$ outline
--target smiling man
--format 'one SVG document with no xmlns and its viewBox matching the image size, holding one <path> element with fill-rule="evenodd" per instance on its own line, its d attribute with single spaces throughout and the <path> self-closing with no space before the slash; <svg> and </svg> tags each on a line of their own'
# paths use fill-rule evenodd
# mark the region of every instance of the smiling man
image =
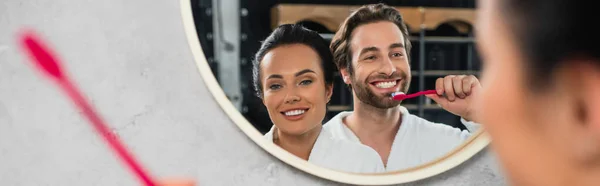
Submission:
<svg viewBox="0 0 600 186">
<path fill-rule="evenodd" d="M 349 16 L 342 25 L 334 37 L 330 47 L 334 56 L 334 61 L 341 73 L 344 82 L 350 86 L 353 92 L 354 106 L 354 111 L 341 112 L 324 125 L 337 138 L 363 144 L 373 148 L 380 156 L 388 171 L 404 169 L 422 165 L 445 155 L 464 142 L 470 135 L 470 131 L 463 131 L 444 124 L 434 123 L 410 114 L 406 108 L 400 106 L 401 101 L 391 100 L 391 94 L 398 91 L 407 92 L 411 79 L 409 61 L 410 43 L 407 29 L 399 12 L 392 7 L 380 4 L 362 6 Z M 458 75 L 439 78 L 436 83 L 437 95 L 428 96 L 439 104 L 446 110 L 461 117 L 461 121 L 471 131 L 475 131 L 478 127 L 473 101 L 480 87 L 479 81 L 473 76 Z"/>
</svg>

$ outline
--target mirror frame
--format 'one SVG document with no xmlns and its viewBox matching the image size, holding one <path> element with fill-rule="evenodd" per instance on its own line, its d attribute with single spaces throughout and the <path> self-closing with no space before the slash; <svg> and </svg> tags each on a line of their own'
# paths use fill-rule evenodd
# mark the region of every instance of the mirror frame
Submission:
<svg viewBox="0 0 600 186">
<path fill-rule="evenodd" d="M 200 44 L 192 12 L 191 0 L 180 0 L 180 5 L 181 13 L 185 34 L 195 62 L 203 80 L 207 88 L 213 96 L 215 100 L 230 119 L 234 123 L 253 141 L 263 149 L 285 163 L 312 175 L 325 179 L 346 184 L 365 185 L 387 185 L 411 182 L 431 177 L 437 175 L 457 166 L 469 159 L 488 145 L 490 141 L 488 134 L 484 132 L 483 126 L 464 143 L 453 150 L 444 156 L 426 164 L 420 166 L 398 171 L 393 171 L 382 173 L 363 174 L 344 172 L 326 168 L 316 165 L 297 157 L 286 151 L 276 145 L 265 140 L 263 136 L 234 106 L 228 99 L 223 90 L 217 81 L 208 64 Z"/>
</svg>

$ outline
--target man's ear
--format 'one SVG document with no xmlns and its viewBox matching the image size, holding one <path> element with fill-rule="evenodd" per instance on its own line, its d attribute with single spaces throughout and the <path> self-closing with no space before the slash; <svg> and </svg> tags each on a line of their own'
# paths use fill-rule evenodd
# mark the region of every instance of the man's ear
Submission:
<svg viewBox="0 0 600 186">
<path fill-rule="evenodd" d="M 343 68 L 345 69 L 340 69 L 340 73 L 343 80 L 345 84 L 351 84 L 350 74 L 349 73 L 347 69 L 348 68 Z"/>
</svg>

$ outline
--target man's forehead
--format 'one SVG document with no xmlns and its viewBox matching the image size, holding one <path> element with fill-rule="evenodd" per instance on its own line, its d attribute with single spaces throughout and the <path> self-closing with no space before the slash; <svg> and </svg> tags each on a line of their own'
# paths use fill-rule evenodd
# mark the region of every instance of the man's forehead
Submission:
<svg viewBox="0 0 600 186">
<path fill-rule="evenodd" d="M 398 26 L 391 22 L 385 21 L 365 24 L 358 27 L 353 31 L 350 45 L 354 53 L 363 48 L 370 47 L 383 48 L 387 48 L 391 45 L 395 43 L 400 43 L 404 44 L 404 39 L 403 35 Z"/>
</svg>

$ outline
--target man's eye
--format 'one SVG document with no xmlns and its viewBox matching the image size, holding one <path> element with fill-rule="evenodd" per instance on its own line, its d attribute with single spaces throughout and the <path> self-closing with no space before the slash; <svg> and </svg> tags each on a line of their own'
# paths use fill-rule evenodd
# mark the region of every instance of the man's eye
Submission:
<svg viewBox="0 0 600 186">
<path fill-rule="evenodd" d="M 404 55 L 401 53 L 393 53 L 392 56 L 395 57 L 400 57 Z"/>
<path fill-rule="evenodd" d="M 369 56 L 363 59 L 366 60 L 375 60 L 377 57 L 373 55 L 374 56 Z"/>
</svg>

